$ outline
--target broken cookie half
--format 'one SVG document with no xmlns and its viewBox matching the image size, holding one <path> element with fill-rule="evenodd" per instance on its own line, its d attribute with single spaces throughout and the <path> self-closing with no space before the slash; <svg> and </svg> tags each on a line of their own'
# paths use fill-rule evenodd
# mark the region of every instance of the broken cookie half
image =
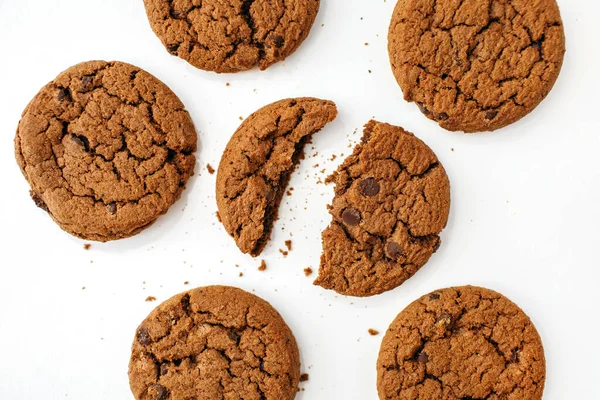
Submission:
<svg viewBox="0 0 600 400">
<path fill-rule="evenodd" d="M 438 248 L 441 242 L 439 235 L 447 223 L 450 206 L 450 185 L 445 170 L 431 149 L 411 133 L 399 127 L 371 120 L 365 127 L 362 141 L 332 176 L 327 181 L 335 183 L 335 195 L 330 210 L 332 221 L 323 233 L 323 250 L 318 278 L 315 284 L 345 295 L 365 297 L 379 294 L 397 287 L 417 272 Z"/>
<path fill-rule="evenodd" d="M 242 252 L 257 256 L 261 253 L 269 239 L 274 222 L 277 218 L 280 203 L 291 175 L 304 153 L 304 147 L 314 133 L 318 132 L 328 123 L 335 119 L 337 115 L 336 105 L 330 101 L 311 98 L 295 98 L 282 100 L 266 106 L 256 112 L 246 119 L 234 134 L 226 147 L 218 169 L 216 193 L 220 219 L 227 231 L 234 239 Z"/>
</svg>

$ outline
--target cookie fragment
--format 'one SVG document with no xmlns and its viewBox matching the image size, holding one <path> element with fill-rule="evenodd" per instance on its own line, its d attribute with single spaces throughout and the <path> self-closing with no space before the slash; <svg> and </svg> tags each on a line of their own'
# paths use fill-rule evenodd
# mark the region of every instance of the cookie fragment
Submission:
<svg viewBox="0 0 600 400">
<path fill-rule="evenodd" d="M 142 322 L 135 335 L 129 369 L 130 386 L 135 399 L 142 400 L 162 398 L 171 400 L 236 398 L 243 399 L 290 400 L 294 398 L 300 378 L 300 365 L 298 348 L 293 334 L 275 309 L 265 301 L 240 289 L 221 286 L 212 286 L 192 290 L 177 295 L 161 304 Z"/>
<path fill-rule="evenodd" d="M 307 37 L 313 24 L 320 6 L 320 0 L 191 0 L 143 0 L 152 29 L 162 42 L 168 52 L 185 60 L 197 68 L 220 73 L 232 73 L 247 70 L 257 66 L 262 70 L 284 59 L 295 51 Z"/>
<path fill-rule="evenodd" d="M 395 8 L 388 34 L 388 49 L 393 72 L 404 94 L 405 100 L 416 103 L 423 114 L 448 130 L 469 132 L 493 131 L 517 121 L 533 110 L 551 90 L 561 70 L 565 51 L 565 36 L 559 9 L 555 0 L 522 1 L 488 0 L 457 1 L 451 0 L 399 0 Z"/>
<path fill-rule="evenodd" d="M 241 251 L 256 257 L 260 254 L 270 237 L 273 224 L 277 217 L 278 208 L 292 172 L 304 154 L 304 146 L 316 132 L 335 119 L 337 112 L 335 104 L 330 101 L 311 98 L 299 98 L 278 101 L 259 110 L 245 120 L 232 137 L 223 154 L 218 170 L 216 191 L 217 203 L 221 220 L 228 233 L 233 237 Z"/>
<path fill-rule="evenodd" d="M 323 233 L 323 250 L 319 272 L 315 284 L 345 295 L 358 296 L 371 296 L 393 289 L 415 274 L 438 248 L 440 243 L 439 234 L 445 226 L 448 218 L 450 203 L 450 185 L 445 170 L 431 149 L 412 134 L 399 127 L 371 120 L 365 127 L 362 142 L 327 181 L 335 183 L 335 195 L 330 211 L 333 220 Z"/>
<path fill-rule="evenodd" d="M 491 290 L 478 287 L 466 286 L 439 290 L 418 299 L 401 312 L 391 324 L 382 342 L 377 365 L 379 399 L 386 400 L 427 398 L 436 399 L 517 399 L 538 400 L 542 399 L 546 373 L 544 351 L 540 337 L 531 321 L 520 308 L 505 297 Z"/>
<path fill-rule="evenodd" d="M 41 89 L 24 111 L 15 138 L 16 159 L 31 188 L 31 196 L 37 206 L 45 209 L 60 227 L 71 234 L 87 240 L 108 241 L 132 236 L 149 226 L 179 198 L 189 177 L 193 175 L 197 136 L 192 120 L 177 96 L 165 85 L 156 78 L 137 67 L 119 62 L 90 61 L 71 67 Z"/>
</svg>

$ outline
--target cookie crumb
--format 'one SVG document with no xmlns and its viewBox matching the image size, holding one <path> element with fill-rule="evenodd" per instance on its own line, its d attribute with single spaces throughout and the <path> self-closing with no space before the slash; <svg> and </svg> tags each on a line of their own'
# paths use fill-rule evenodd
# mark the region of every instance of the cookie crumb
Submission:
<svg viewBox="0 0 600 400">
<path fill-rule="evenodd" d="M 239 277 L 243 277 L 243 272 L 240 272 L 239 275 Z"/>
<path fill-rule="evenodd" d="M 300 378 L 300 382 L 305 382 L 309 380 L 309 374 L 305 373 L 301 374 Z"/>
<path fill-rule="evenodd" d="M 454 152 L 454 148 L 451 148 L 451 151 Z"/>
<path fill-rule="evenodd" d="M 289 255 L 288 251 L 282 250 L 284 249 L 279 249 L 279 252 L 285 257 L 287 257 L 288 253 Z"/>
<path fill-rule="evenodd" d="M 266 270 L 267 268 L 267 266 L 265 260 L 263 260 L 265 259 L 261 260 L 261 263 L 259 267 L 258 266 L 258 270 L 262 272 Z"/>
<path fill-rule="evenodd" d="M 292 250 L 292 241 L 290 240 L 286 240 L 285 243 L 286 246 L 289 252 L 290 251 Z"/>
<path fill-rule="evenodd" d="M 82 290 L 86 290 L 86 287 L 84 286 L 83 285 Z"/>
<path fill-rule="evenodd" d="M 211 173 L 211 175 L 214 174 L 215 171 L 213 167 L 209 164 L 207 164 L 206 167 L 210 175 Z"/>
<path fill-rule="evenodd" d="M 308 267 L 304 269 L 305 276 L 310 276 L 313 272 L 312 268 Z"/>
<path fill-rule="evenodd" d="M 86 243 L 86 245 L 85 243 L 83 247 L 84 249 L 85 250 L 89 250 L 91 248 L 91 244 Z"/>
<path fill-rule="evenodd" d="M 156 301 L 156 298 L 153 296 L 148 296 L 145 301 L 147 302 L 151 302 Z"/>
<path fill-rule="evenodd" d="M 227 82 L 226 85 L 227 87 L 231 86 L 229 82 Z"/>
<path fill-rule="evenodd" d="M 184 285 L 188 285 L 189 283 L 189 281 L 185 281 L 184 284 Z"/>
<path fill-rule="evenodd" d="M 368 328 L 368 333 L 372 336 L 377 336 L 379 333 L 380 332 L 371 328 L 369 330 Z"/>
</svg>

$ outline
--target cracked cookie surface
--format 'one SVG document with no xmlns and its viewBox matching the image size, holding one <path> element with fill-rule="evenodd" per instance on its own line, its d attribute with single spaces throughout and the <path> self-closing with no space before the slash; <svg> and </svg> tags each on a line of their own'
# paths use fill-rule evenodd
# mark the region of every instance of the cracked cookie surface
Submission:
<svg viewBox="0 0 600 400">
<path fill-rule="evenodd" d="M 318 277 L 315 284 L 345 295 L 358 296 L 372 296 L 397 287 L 417 272 L 428 260 L 440 245 L 439 234 L 447 223 L 450 205 L 450 185 L 445 170 L 429 147 L 411 133 L 399 127 L 371 120 L 365 127 L 362 142 L 327 181 L 335 183 L 335 195 L 330 210 L 332 221 L 322 234 L 323 249 Z"/>
<path fill-rule="evenodd" d="M 132 236 L 149 226 L 179 198 L 189 177 L 193 174 L 197 136 L 192 120 L 177 96 L 164 84 L 148 73 L 134 66 L 119 62 L 92 61 L 76 65 L 62 73 L 40 91 L 26 108 L 18 127 L 15 142 L 16 159 L 31 188 L 31 195 L 36 204 L 47 212 L 62 229 L 85 240 L 107 241 Z"/>
<path fill-rule="evenodd" d="M 541 400 L 545 382 L 545 359 L 541 339 L 532 322 L 519 307 L 500 294 L 485 288 L 467 286 L 438 290 L 422 297 L 411 304 L 396 317 L 383 339 L 377 363 L 379 397 L 383 400 L 443 399 L 448 400 L 482 399 L 491 400 Z"/>
<path fill-rule="evenodd" d="M 224 152 L 219 166 L 216 187 L 217 204 L 221 221 L 242 252 L 257 256 L 261 253 L 269 239 L 282 197 L 285 191 L 291 174 L 304 154 L 304 146 L 313 135 L 338 116 L 334 102 L 312 98 L 295 98 L 282 100 L 263 107 L 245 120 L 231 138 Z"/>
<path fill-rule="evenodd" d="M 320 0 L 144 0 L 147 14 L 152 28 L 169 52 L 187 61 L 194 66 L 201 69 L 221 73 L 232 73 L 251 69 L 258 66 L 262 71 L 275 63 L 283 60 L 297 49 L 308 35 L 318 12 Z"/>
<path fill-rule="evenodd" d="M 279 314 L 270 304 L 254 295 L 237 288 L 221 286 L 211 286 L 196 289 L 177 295 L 158 306 L 142 323 L 136 332 L 129 369 L 130 386 L 136 400 L 217 400 L 222 399 L 287 400 L 294 399 L 300 377 L 300 365 L 298 348 L 294 336 Z"/>
<path fill-rule="evenodd" d="M 496 130 L 517 121 L 533 110 L 551 90 L 560 72 L 565 52 L 565 36 L 559 9 L 555 0 L 399 0 L 394 11 L 388 35 L 388 49 L 393 72 L 403 91 L 405 100 L 417 103 L 424 115 L 438 122 L 442 128 L 453 131 L 475 132 Z"/>
</svg>

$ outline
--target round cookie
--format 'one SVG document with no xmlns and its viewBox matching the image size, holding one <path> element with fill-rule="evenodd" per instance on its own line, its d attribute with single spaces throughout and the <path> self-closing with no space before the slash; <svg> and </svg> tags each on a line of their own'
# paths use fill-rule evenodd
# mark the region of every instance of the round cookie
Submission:
<svg viewBox="0 0 600 400">
<path fill-rule="evenodd" d="M 295 51 L 308 35 L 318 12 L 320 0 L 143 0 L 152 29 L 170 53 L 183 59 L 198 68 L 219 73 L 233 73 L 251 69 L 257 66 L 262 70 L 284 59 Z"/>
<path fill-rule="evenodd" d="M 246 119 L 232 136 L 224 152 L 219 166 L 216 187 L 216 196 L 220 219 L 227 231 L 233 238 L 241 251 L 256 256 L 260 254 L 269 240 L 273 224 L 277 217 L 279 206 L 292 172 L 303 157 L 305 144 L 328 123 L 334 120 L 337 115 L 336 105 L 330 101 L 313 98 L 297 98 L 281 100 L 261 108 Z"/>
<path fill-rule="evenodd" d="M 134 340 L 129 368 L 130 385 L 135 398 L 139 400 L 238 399 L 288 400 L 294 399 L 300 378 L 300 365 L 298 348 L 294 336 L 279 314 L 270 304 L 254 295 L 237 288 L 221 286 L 209 286 L 188 291 L 175 296 L 158 306 L 142 323 L 138 329 Z"/>
<path fill-rule="evenodd" d="M 450 205 L 450 184 L 444 168 L 430 148 L 411 133 L 399 127 L 371 120 L 365 127 L 362 142 L 327 181 L 335 183 L 335 194 L 330 211 L 333 220 L 323 233 L 323 249 L 318 277 L 315 284 L 345 295 L 358 296 L 372 296 L 397 287 L 417 272 L 428 260 L 440 245 L 439 234 L 447 223 Z"/>
<path fill-rule="evenodd" d="M 148 73 L 134 66 L 119 62 L 90 61 L 71 67 L 41 89 L 24 111 L 16 133 L 15 144 L 16 159 L 31 188 L 31 195 L 35 203 L 47 212 L 62 229 L 85 240 L 107 241 L 132 236 L 149 226 L 179 198 L 189 177 L 193 174 L 197 136 L 192 120 L 177 96 L 164 84 Z"/>
<path fill-rule="evenodd" d="M 467 286 L 438 290 L 422 297 L 411 304 L 399 314 L 389 328 L 383 340 L 377 363 L 379 398 L 383 400 L 410 399 L 439 399 L 452 400 L 469 399 L 510 400 L 514 399 L 541 400 L 545 382 L 545 358 L 541 340 L 532 322 L 519 307 L 502 295 L 491 290 L 478 287 Z"/>
<path fill-rule="evenodd" d="M 474 0 L 466 1 L 444 0 L 399 0 L 394 11 L 388 35 L 388 49 L 393 72 L 403 91 L 405 100 L 416 103 L 427 117 L 438 122 L 442 128 L 453 131 L 475 132 L 496 130 L 517 121 L 533 110 L 551 90 L 560 72 L 565 52 L 565 37 L 559 9 L 555 0 Z"/>
</svg>

